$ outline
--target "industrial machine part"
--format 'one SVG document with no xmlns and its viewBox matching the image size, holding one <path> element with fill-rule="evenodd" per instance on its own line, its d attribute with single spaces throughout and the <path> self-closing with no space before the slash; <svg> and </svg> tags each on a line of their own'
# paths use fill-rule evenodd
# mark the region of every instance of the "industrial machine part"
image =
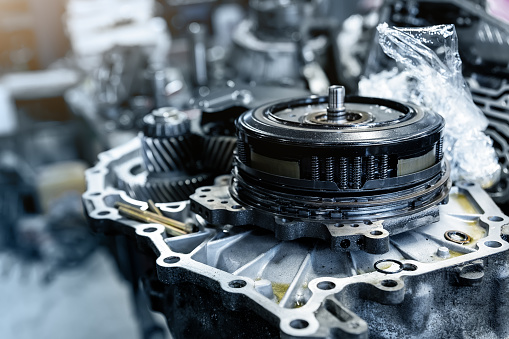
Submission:
<svg viewBox="0 0 509 339">
<path fill-rule="evenodd" d="M 249 2 L 250 8 L 250 17 L 240 23 L 232 36 L 233 48 L 229 62 L 236 74 L 235 78 L 247 82 L 253 81 L 258 83 L 284 85 L 298 87 L 308 87 L 315 94 L 323 93 L 326 89 L 329 80 L 322 67 L 329 42 L 324 33 L 313 35 L 312 24 L 316 19 L 313 15 L 320 1 L 298 0 L 285 1 L 275 0 L 253 0 Z"/>
<path fill-rule="evenodd" d="M 228 192 L 217 186 L 202 188 L 190 197 L 192 211 L 199 214 L 208 222 L 215 225 L 229 224 L 234 226 L 252 224 L 274 231 L 278 239 L 287 240 L 308 237 L 330 241 L 332 249 L 338 251 L 365 250 L 372 253 L 382 253 L 389 250 L 389 232 L 396 234 L 438 219 L 438 204 L 446 199 L 449 189 L 447 165 L 443 160 L 442 143 L 443 118 L 436 114 L 425 113 L 416 107 L 382 99 L 351 97 L 345 101 L 344 86 L 330 86 L 328 97 L 314 97 L 268 104 L 244 113 L 237 121 L 237 155 L 233 171 L 234 177 Z M 368 224 L 363 230 L 337 227 L 346 223 Z"/>
<path fill-rule="evenodd" d="M 226 86 L 216 88 L 206 95 L 199 98 L 193 98 L 190 102 L 193 107 L 201 111 L 200 124 L 204 134 L 211 135 L 218 135 L 235 136 L 236 132 L 235 124 L 235 120 L 244 112 L 270 102 L 280 100 L 284 98 L 292 98 L 308 96 L 310 92 L 304 89 L 257 85 L 248 85 L 232 81 L 228 81 Z"/>
<path fill-rule="evenodd" d="M 272 87 L 236 85 L 232 84 L 231 87 L 219 88 L 196 102 L 196 106 L 202 108 L 205 113 L 201 117 L 192 116 L 193 111 L 184 112 L 170 107 L 158 108 L 143 118 L 143 131 L 139 137 L 124 145 L 124 150 L 130 154 L 130 160 L 118 164 L 111 169 L 114 174 L 117 187 L 127 192 L 131 198 L 144 201 L 151 199 L 157 202 L 186 201 L 196 188 L 213 183 L 214 178 L 219 175 L 228 173 L 231 169 L 236 141 L 233 122 L 238 115 L 250 108 L 276 99 L 276 94 L 284 98 L 306 95 L 307 91 L 296 89 L 281 89 Z"/>
<path fill-rule="evenodd" d="M 154 207 L 118 187 L 116 170 L 135 159 L 142 164 L 141 145 L 137 139 L 101 154 L 99 164 L 86 172 L 88 188 L 82 199 L 92 227 L 99 232 L 121 234 L 134 239 L 142 252 L 152 256 L 153 272 L 142 279 L 153 308 L 165 314 L 171 332 L 176 338 L 197 337 L 229 338 L 234 337 L 340 338 L 439 337 L 505 337 L 509 335 L 509 325 L 506 321 L 509 267 L 507 259 L 509 230 L 507 226 L 509 220 L 479 186 L 461 181 L 449 190 L 446 165 L 440 158 L 440 139 L 443 122 L 437 115 L 422 113 L 419 108 L 391 101 L 353 97 L 342 100 L 341 88 L 332 87 L 330 97 L 310 97 L 265 104 L 244 114 L 237 122 L 239 145 L 233 175 L 218 176 L 212 185 L 198 188 L 190 201 L 162 202 L 155 205 L 167 219 L 196 227 L 193 232 L 174 237 L 164 224 L 133 220 L 114 207 L 126 204 L 135 214 Z M 307 220 L 330 223 L 330 230 L 345 236 L 339 243 L 340 252 L 325 241 L 311 237 L 286 236 L 266 230 L 260 219 L 270 214 L 277 224 L 307 232 L 317 225 Z M 348 158 L 347 173 L 357 173 L 342 180 L 342 170 L 326 171 L 328 157 Z M 336 215 L 330 212 L 314 214 L 320 205 L 308 197 L 322 196 L 321 205 L 328 206 L 337 200 L 341 207 Z M 382 250 L 366 241 L 377 237 L 388 238 Z M 301 207 L 310 214 L 298 216 L 300 222 L 293 222 L 300 203 L 307 199 L 309 204 Z M 423 218 L 421 208 L 428 206 L 438 212 Z M 284 163 L 263 168 L 263 164 L 298 160 L 298 166 Z M 260 189 L 271 202 L 256 201 Z M 283 203 L 290 190 L 296 202 Z M 324 157 L 312 166 L 311 156 Z M 386 224 L 385 213 L 395 220 Z M 361 204 L 375 201 L 371 209 Z M 385 189 L 372 183 L 384 181 Z M 389 160 L 385 168 L 383 155 L 388 155 Z M 341 198 L 351 196 L 349 203 Z M 248 188 L 253 194 L 242 193 Z M 386 227 L 391 229 L 390 239 Z"/>
</svg>

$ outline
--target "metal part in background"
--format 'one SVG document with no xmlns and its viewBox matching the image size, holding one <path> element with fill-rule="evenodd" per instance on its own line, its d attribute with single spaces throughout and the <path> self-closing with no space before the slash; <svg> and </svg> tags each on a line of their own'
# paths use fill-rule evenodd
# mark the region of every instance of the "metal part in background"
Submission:
<svg viewBox="0 0 509 339">
<path fill-rule="evenodd" d="M 307 90 L 299 88 L 289 88 L 272 86 L 250 85 L 228 81 L 226 86 L 216 88 L 205 96 L 191 99 L 190 104 L 202 112 L 200 124 L 205 134 L 213 136 L 218 135 L 231 136 L 235 136 L 236 129 L 234 122 L 243 112 L 274 101 L 308 96 L 311 93 Z"/>
<path fill-rule="evenodd" d="M 178 338 L 202 336 L 224 338 L 261 335 L 265 337 L 310 338 L 374 338 L 473 337 L 505 337 L 509 335 L 509 324 L 506 320 L 509 270 L 507 237 L 509 220 L 481 188 L 463 181 L 452 188 L 448 205 L 439 205 L 440 221 L 391 237 L 389 252 L 382 254 L 371 254 L 364 252 L 336 253 L 320 240 L 279 241 L 269 232 L 257 228 L 225 226 L 217 229 L 206 227 L 201 218 L 189 212 L 189 201 L 156 204 L 166 216 L 183 221 L 192 219 L 200 225 L 200 232 L 169 238 L 161 225 L 140 223 L 123 218 L 113 206 L 116 201 L 123 201 L 143 208 L 146 204 L 132 199 L 123 191 L 115 188 L 112 173 L 117 166 L 128 160 L 125 148 L 116 148 L 102 154 L 99 163 L 87 172 L 88 190 L 82 198 L 92 227 L 97 231 L 134 237 L 140 248 L 157 256 L 155 263 L 158 278 L 148 278 L 144 288 L 150 292 L 153 307 L 165 314 L 174 336 Z M 467 234 L 472 240 L 464 245 L 447 239 L 445 234 Z M 217 180 L 216 185 L 225 186 L 225 180 Z M 258 325 L 251 332 L 249 323 Z M 355 224 L 341 226 L 356 229 Z M 365 225 L 357 227 L 377 227 Z"/>
<path fill-rule="evenodd" d="M 508 201 L 509 203 L 509 102 L 509 85 L 506 78 L 493 76 L 483 77 L 477 75 L 475 80 L 471 78 L 469 82 L 470 87 L 474 101 L 481 109 L 489 119 L 489 125 L 486 134 L 490 136 L 494 143 L 494 146 L 502 169 L 499 183 L 487 191 L 491 196 L 501 207 L 505 212 L 509 210 Z"/>
<path fill-rule="evenodd" d="M 323 69 L 325 62 L 328 45 L 327 35 L 330 27 L 322 27 L 313 30 L 326 34 L 313 33 L 312 24 L 317 22 L 315 16 L 320 1 L 309 1 L 295 0 L 284 2 L 269 0 L 255 0 L 250 2 L 250 16 L 237 26 L 232 37 L 233 45 L 231 56 L 228 60 L 230 66 L 235 72 L 235 78 L 245 82 L 251 82 L 299 87 L 303 88 L 309 87 L 312 93 L 323 94 L 328 86 L 329 80 Z M 322 23 L 330 21 L 324 19 Z"/>
</svg>

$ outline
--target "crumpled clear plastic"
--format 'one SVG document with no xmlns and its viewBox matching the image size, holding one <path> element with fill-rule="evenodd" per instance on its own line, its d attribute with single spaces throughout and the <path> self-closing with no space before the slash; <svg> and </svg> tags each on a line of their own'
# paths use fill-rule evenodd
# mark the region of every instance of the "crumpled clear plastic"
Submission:
<svg viewBox="0 0 509 339">
<path fill-rule="evenodd" d="M 458 51 L 458 39 L 453 25 L 442 25 L 419 28 L 400 28 L 390 27 L 386 23 L 378 25 L 379 43 L 385 54 L 394 59 L 400 67 L 372 74 L 367 78 L 362 78 L 359 84 L 359 94 L 365 96 L 375 96 L 410 102 L 441 114 L 445 120 L 444 153 L 451 165 L 451 180 L 464 180 L 477 182 L 484 187 L 489 187 L 498 181 L 500 174 L 500 168 L 492 140 L 482 132 L 488 127 L 488 120 L 473 102 L 470 92 L 461 73 L 461 61 Z"/>
</svg>

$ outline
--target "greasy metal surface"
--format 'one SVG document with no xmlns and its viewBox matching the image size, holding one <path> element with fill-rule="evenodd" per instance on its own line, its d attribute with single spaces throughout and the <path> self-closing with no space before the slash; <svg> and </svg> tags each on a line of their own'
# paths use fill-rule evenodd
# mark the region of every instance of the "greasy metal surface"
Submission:
<svg viewBox="0 0 509 339">
<path fill-rule="evenodd" d="M 147 204 L 128 197 L 126 193 L 114 188 L 111 163 L 121 164 L 125 155 L 123 148 L 102 153 L 98 164 L 87 172 L 88 189 L 82 198 L 93 228 L 103 232 L 123 234 L 136 238 L 141 247 L 156 253 L 158 278 L 168 284 L 189 283 L 220 297 L 225 308 L 243 313 L 247 309 L 261 317 L 271 326 L 278 327 L 282 337 L 345 338 L 365 338 L 369 335 L 374 338 L 489 337 L 508 337 L 509 325 L 507 321 L 509 287 L 508 243 L 500 236 L 509 220 L 480 187 L 465 182 L 453 187 L 449 203 L 440 207 L 440 221 L 390 237 L 389 252 L 379 255 L 362 252 L 334 253 L 320 240 L 279 241 L 269 232 L 248 227 L 233 227 L 226 225 L 217 229 L 204 227 L 203 220 L 189 212 L 189 201 L 157 205 L 166 216 L 182 221 L 191 218 L 202 224 L 198 233 L 169 238 L 161 225 L 140 223 L 122 218 L 113 207 L 115 201 L 124 201 L 147 209 Z M 459 244 L 445 240 L 444 232 L 448 230 L 456 230 L 468 234 L 472 240 L 466 244 Z M 451 255 L 444 259 L 444 246 Z M 207 320 L 206 310 L 202 310 L 205 324 Z M 354 224 L 342 226 L 356 229 Z"/>
</svg>

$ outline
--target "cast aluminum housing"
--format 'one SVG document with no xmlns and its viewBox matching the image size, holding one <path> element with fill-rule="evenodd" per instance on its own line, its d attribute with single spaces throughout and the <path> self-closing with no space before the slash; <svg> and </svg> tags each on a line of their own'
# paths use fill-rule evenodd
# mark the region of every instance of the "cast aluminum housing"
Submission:
<svg viewBox="0 0 509 339">
<path fill-rule="evenodd" d="M 146 210 L 147 203 L 136 199 L 117 185 L 119 167 L 142 157 L 140 139 L 134 139 L 128 143 L 100 154 L 98 164 L 86 172 L 88 190 L 83 196 L 84 204 L 91 225 L 96 231 L 124 235 L 135 239 L 142 250 L 156 255 L 155 264 L 158 280 L 166 284 L 152 289 L 153 306 L 166 315 L 170 329 L 175 337 L 217 337 L 354 338 L 420 338 L 501 338 L 509 336 L 509 323 L 506 318 L 509 311 L 509 265 L 508 254 L 509 220 L 479 186 L 463 181 L 452 187 L 448 204 L 438 206 L 441 220 L 391 237 L 388 251 L 382 255 L 363 252 L 334 252 L 322 240 L 310 239 L 283 241 L 276 239 L 272 233 L 258 228 L 222 226 L 210 228 L 200 216 L 190 212 L 190 201 L 156 204 L 166 216 L 183 221 L 192 221 L 200 227 L 198 232 L 170 238 L 162 225 L 142 223 L 124 218 L 113 206 L 118 200 Z M 228 192 L 229 176 L 221 176 L 212 187 Z M 353 223 L 342 226 L 360 232 L 377 226 Z M 207 191 L 209 186 L 197 190 Z"/>
</svg>

